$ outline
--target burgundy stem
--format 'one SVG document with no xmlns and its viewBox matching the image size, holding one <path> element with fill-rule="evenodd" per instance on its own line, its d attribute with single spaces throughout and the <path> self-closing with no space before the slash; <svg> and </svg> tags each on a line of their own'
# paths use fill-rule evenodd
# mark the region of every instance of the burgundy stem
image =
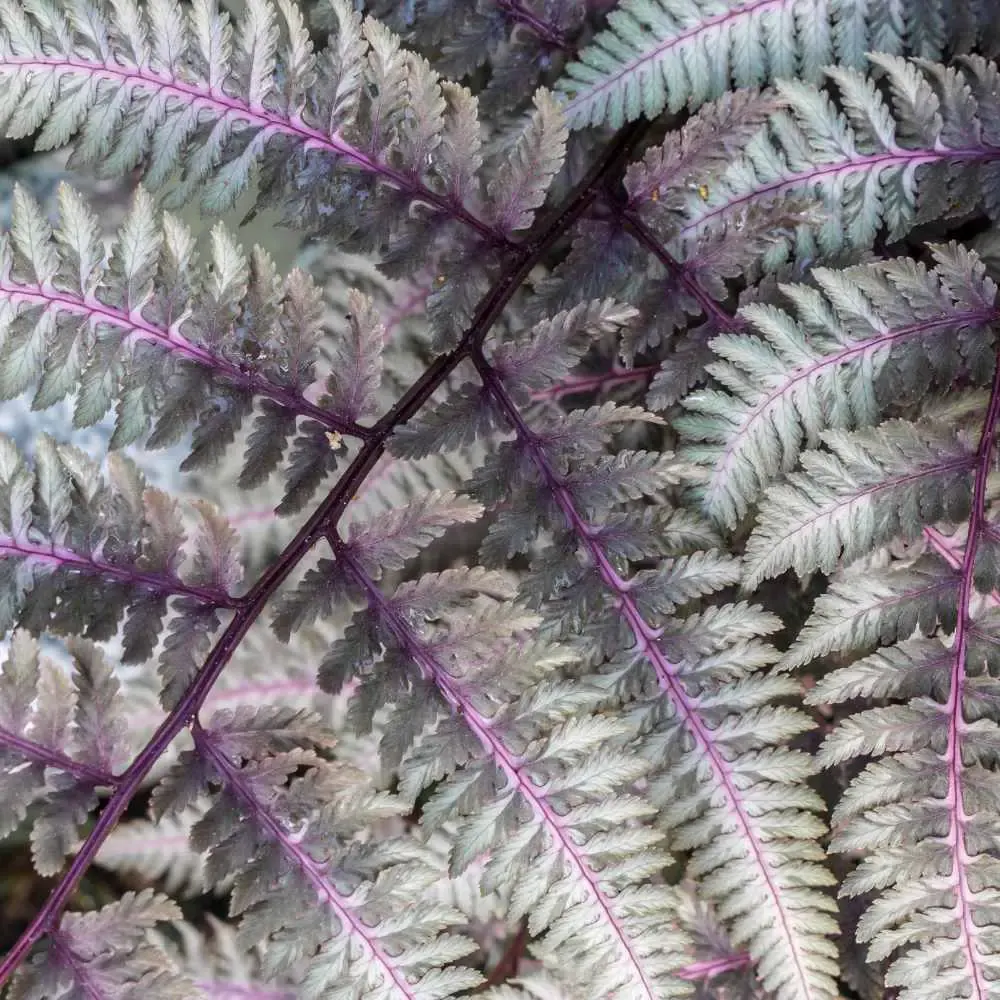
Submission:
<svg viewBox="0 0 1000 1000">
<path fill-rule="evenodd" d="M 597 162 L 526 249 L 525 255 L 509 262 L 490 293 L 484 299 L 456 349 L 440 356 L 378 422 L 341 479 L 294 538 L 242 599 L 224 632 L 182 697 L 123 775 L 81 848 L 41 909 L 0 963 L 0 988 L 5 984 L 39 938 L 53 927 L 81 878 L 155 765 L 178 734 L 189 725 L 238 646 L 274 594 L 319 539 L 338 523 L 351 499 L 384 453 L 388 438 L 422 408 L 450 374 L 481 343 L 523 281 L 549 251 L 600 195 L 606 178 L 619 170 L 648 126 L 640 121 L 621 129 Z"/>
<path fill-rule="evenodd" d="M 519 0 L 495 0 L 497 7 L 505 13 L 511 20 L 525 25 L 547 46 L 567 52 L 571 51 L 564 34 L 558 27 L 546 21 L 530 10 Z"/>
<path fill-rule="evenodd" d="M 77 762 L 62 752 L 0 728 L 0 750 L 6 749 L 32 762 L 48 767 L 52 767 L 73 775 L 81 782 L 91 786 L 105 786 L 112 787 L 117 784 L 118 778 L 110 773 L 82 762 Z"/>
</svg>

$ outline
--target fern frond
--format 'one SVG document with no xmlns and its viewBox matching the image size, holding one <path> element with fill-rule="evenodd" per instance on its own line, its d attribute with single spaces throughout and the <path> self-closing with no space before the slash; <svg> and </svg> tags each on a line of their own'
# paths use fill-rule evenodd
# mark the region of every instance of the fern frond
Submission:
<svg viewBox="0 0 1000 1000">
<path fill-rule="evenodd" d="M 78 840 L 78 830 L 97 803 L 96 789 L 115 786 L 129 753 L 124 703 L 114 672 L 93 644 L 76 639 L 69 646 L 73 667 L 71 678 L 52 661 L 40 656 L 38 645 L 26 632 L 18 630 L 13 633 L 10 652 L 0 671 L 0 792 L 5 803 L 0 828 L 0 837 L 8 836 L 32 813 L 31 843 L 34 866 L 43 875 L 55 875 Z"/>
<path fill-rule="evenodd" d="M 40 148 L 60 146 L 76 136 L 76 159 L 118 175 L 142 162 L 147 185 L 161 188 L 179 166 L 185 175 L 174 196 L 179 202 L 198 192 L 206 209 L 217 211 L 232 205 L 258 172 L 263 195 L 278 200 L 299 224 L 320 231 L 334 224 L 347 236 L 373 222 L 379 230 L 363 237 L 378 244 L 435 241 L 443 220 L 456 223 L 489 245 L 505 245 L 506 239 L 483 219 L 473 191 L 466 202 L 439 190 L 442 156 L 432 148 L 418 165 L 409 144 L 428 140 L 398 126 L 407 102 L 423 109 L 438 87 L 410 75 L 418 66 L 378 22 L 360 19 L 346 2 L 333 3 L 339 25 L 334 45 L 317 56 L 295 6 L 254 0 L 235 33 L 214 0 L 198 0 L 188 12 L 175 0 L 156 0 L 145 7 L 74 0 L 65 10 L 52 3 L 6 0 L 0 10 L 0 78 L 3 82 L 0 122 L 11 136 L 31 135 L 41 125 Z M 386 210 L 400 199 L 419 202 L 425 210 L 412 216 Z M 456 125 L 447 107 L 437 121 L 436 138 Z M 438 148 L 447 155 L 465 156 L 452 142 Z M 391 73 L 380 70 L 384 56 L 395 63 Z M 331 163 L 345 164 L 347 171 L 330 170 Z"/>
<path fill-rule="evenodd" d="M 816 446 L 820 432 L 830 427 L 845 429 L 877 422 L 888 404 L 919 398 L 933 388 L 943 388 L 959 377 L 974 384 L 987 382 L 992 372 L 993 330 L 1000 318 L 996 303 L 996 288 L 979 259 L 956 244 L 930 248 L 937 265 L 933 270 L 907 259 L 875 263 L 841 271 L 813 270 L 819 290 L 800 285 L 781 286 L 786 297 L 794 304 L 797 318 L 771 305 L 747 305 L 741 312 L 760 336 L 724 334 L 712 340 L 712 349 L 719 358 L 708 370 L 724 388 L 697 390 L 683 404 L 690 413 L 675 424 L 691 443 L 684 453 L 707 468 L 701 499 L 708 513 L 732 527 L 739 521 L 774 477 L 793 468 L 803 446 Z"/>
<path fill-rule="evenodd" d="M 915 539 L 925 525 L 941 521 L 959 521 L 968 517 L 975 452 L 949 428 L 890 420 L 874 429 L 854 432 L 828 431 L 821 436 L 828 449 L 807 451 L 801 457 L 802 472 L 792 473 L 787 481 L 769 489 L 761 506 L 757 525 L 747 544 L 745 586 L 749 588 L 792 567 L 801 576 L 816 570 L 830 572 L 841 560 L 850 561 L 895 538 Z"/>
<path fill-rule="evenodd" d="M 10 1000 L 73 1000 L 78 997 L 124 998 L 144 993 L 168 1000 L 189 1000 L 198 993 L 193 983 L 177 971 L 165 952 L 151 938 L 150 930 L 159 924 L 180 920 L 180 910 L 171 900 L 150 890 L 127 892 L 118 900 L 90 913 L 67 913 L 49 934 L 36 954 L 16 974 L 10 989 Z"/>
<path fill-rule="evenodd" d="M 567 69 L 558 87 L 568 95 L 566 114 L 572 128 L 608 123 L 616 127 L 643 115 L 652 119 L 668 108 L 671 112 L 715 98 L 731 87 L 752 87 L 787 77 L 814 83 L 829 63 L 858 68 L 871 49 L 899 56 L 908 49 L 930 59 L 939 59 L 957 40 L 954 35 L 971 24 L 975 36 L 994 32 L 987 10 L 974 2 L 944 3 L 932 0 L 932 5 L 945 23 L 937 38 L 925 31 L 920 14 L 905 15 L 849 0 L 716 0 L 625 0 L 608 16 L 608 25 Z M 919 10 L 926 0 L 911 0 L 905 5 Z"/>
<path fill-rule="evenodd" d="M 186 751 L 153 794 L 156 815 L 172 815 L 209 791 L 212 803 L 192 831 L 192 845 L 207 852 L 205 875 L 213 882 L 235 872 L 231 912 L 241 917 L 240 936 L 246 945 L 266 940 L 264 974 L 273 975 L 298 967 L 297 997 L 320 998 L 345 981 L 360 1000 L 447 998 L 482 981 L 476 971 L 450 965 L 472 950 L 472 943 L 459 936 L 441 933 L 441 929 L 460 920 L 458 913 L 433 901 L 413 905 L 413 898 L 439 876 L 414 841 L 357 842 L 354 835 L 374 821 L 400 814 L 407 807 L 387 794 L 372 791 L 353 769 L 325 761 L 314 752 L 332 742 L 320 719 L 300 710 L 247 708 L 215 715 L 208 727 L 194 726 L 194 750 Z"/>
<path fill-rule="evenodd" d="M 650 518 L 628 501 L 658 497 L 681 477 L 683 468 L 669 456 L 627 451 L 606 455 L 612 436 L 635 421 L 649 419 L 640 409 L 607 404 L 568 414 L 524 416 L 516 401 L 564 376 L 585 343 L 609 321 L 620 326 L 632 317 L 596 302 L 537 325 L 531 338 L 513 338 L 474 358 L 481 385 L 466 383 L 407 430 L 399 445 L 405 453 L 418 440 L 428 447 L 498 431 L 515 437 L 495 449 L 469 485 L 493 517 L 481 553 L 486 563 L 500 565 L 521 552 L 531 557 L 531 572 L 521 590 L 556 635 L 585 637 L 593 661 L 611 660 L 598 682 L 624 700 L 639 698 L 633 712 L 654 771 L 654 798 L 681 845 L 692 848 L 708 892 L 725 898 L 736 941 L 749 948 L 768 987 L 783 997 L 825 997 L 833 992 L 832 901 L 816 888 L 831 883 L 813 839 L 823 827 L 816 817 L 821 802 L 803 785 L 810 770 L 807 759 L 780 745 L 811 726 L 803 715 L 769 704 L 794 688 L 756 674 L 775 660 L 776 652 L 756 638 L 777 628 L 777 621 L 757 608 L 739 604 L 692 614 L 679 609 L 734 582 L 739 570 L 732 560 L 709 549 L 715 542 L 711 530 L 683 518 L 672 532 L 665 516 Z M 641 568 L 628 577 L 629 563 L 655 558 L 656 569 Z M 780 799 L 790 806 L 778 822 L 775 804 Z M 761 763 L 771 757 L 780 763 L 772 770 Z M 671 808 L 679 786 L 683 805 Z"/>
<path fill-rule="evenodd" d="M 209 634 L 218 623 L 217 611 L 237 606 L 233 592 L 242 577 L 235 537 L 220 516 L 206 503 L 195 506 L 198 525 L 190 552 L 185 545 L 187 538 L 176 502 L 159 490 L 145 488 L 135 469 L 122 459 L 109 458 L 110 479 L 104 481 L 97 468 L 81 451 L 40 438 L 33 470 L 9 440 L 0 437 L 0 551 L 3 587 L 0 618 L 6 627 L 18 623 L 37 633 L 43 630 L 108 640 L 124 619 L 124 653 L 126 661 L 137 662 L 148 656 L 155 646 L 171 601 L 188 614 L 173 623 L 161 664 L 167 680 L 181 684 L 176 653 L 169 645 L 191 630 Z M 103 582 L 97 595 L 89 581 Z"/>
<path fill-rule="evenodd" d="M 898 240 L 923 220 L 965 213 L 981 202 L 991 215 L 996 216 L 1000 152 L 1000 132 L 995 124 L 997 67 L 976 56 L 965 58 L 957 68 L 875 54 L 870 59 L 884 77 L 888 100 L 871 77 L 844 67 L 826 71 L 835 88 L 836 103 L 822 90 L 801 81 L 780 81 L 775 89 L 787 108 L 773 116 L 769 128 L 758 132 L 724 175 L 712 179 L 702 190 L 705 197 L 687 196 L 687 218 L 677 237 L 682 246 L 692 247 L 708 233 L 738 222 L 751 206 L 766 206 L 791 197 L 817 200 L 822 207 L 815 220 L 798 227 L 792 249 L 798 259 L 813 259 L 871 247 L 881 231 Z"/>
<path fill-rule="evenodd" d="M 857 925 L 857 940 L 868 945 L 868 962 L 886 961 L 885 981 L 904 1000 L 944 998 L 962 994 L 984 1000 L 991 995 L 1000 967 L 996 938 L 997 872 L 995 807 L 1000 791 L 993 765 L 996 753 L 996 611 L 975 611 L 974 595 L 979 547 L 993 530 L 986 511 L 987 481 L 993 467 L 1000 398 L 1000 370 L 998 366 L 973 453 L 966 543 L 956 566 L 950 558 L 940 563 L 939 578 L 947 582 L 953 604 L 938 629 L 937 614 L 924 614 L 917 634 L 913 617 L 880 637 L 884 649 L 825 675 L 808 697 L 813 704 L 837 704 L 864 697 L 889 700 L 885 707 L 868 707 L 846 715 L 827 737 L 818 756 L 827 767 L 860 757 L 869 761 L 848 786 L 834 812 L 832 851 L 861 853 L 862 859 L 842 883 L 842 895 L 871 897 Z M 907 513 L 906 528 L 893 527 L 891 534 L 905 533 L 912 519 L 962 521 L 959 513 L 943 514 L 934 498 Z M 886 540 L 864 526 L 858 534 L 865 549 Z M 985 573 L 979 583 L 992 589 L 996 575 Z M 801 663 L 812 650 L 793 655 Z"/>
</svg>

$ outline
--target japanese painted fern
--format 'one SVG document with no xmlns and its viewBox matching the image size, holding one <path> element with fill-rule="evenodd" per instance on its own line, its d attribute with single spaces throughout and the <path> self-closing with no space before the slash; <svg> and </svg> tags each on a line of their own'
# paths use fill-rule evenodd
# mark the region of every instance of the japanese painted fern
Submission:
<svg viewBox="0 0 1000 1000">
<path fill-rule="evenodd" d="M 1000 997 L 1000 529 L 996 514 L 1000 304 L 991 242 L 1000 216 L 1000 79 L 996 12 L 987 0 L 494 0 L 388 3 L 180 0 L 0 0 L 0 127 L 43 150 L 72 145 L 71 166 L 133 189 L 120 225 L 65 183 L 53 214 L 18 187 L 0 243 L 0 398 L 64 418 L 64 431 L 0 440 L 0 831 L 12 872 L 30 862 L 38 910 L 24 917 L 15 891 L 0 885 L 0 986 L 12 1000 L 253 997 L 274 1000 L 663 1000 L 667 998 L 982 1000 Z M 95 426 L 107 451 L 80 446 Z"/>
</svg>

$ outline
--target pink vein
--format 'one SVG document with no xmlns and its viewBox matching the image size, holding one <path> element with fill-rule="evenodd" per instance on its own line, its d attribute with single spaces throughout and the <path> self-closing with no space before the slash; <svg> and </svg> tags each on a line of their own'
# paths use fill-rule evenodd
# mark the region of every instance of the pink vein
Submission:
<svg viewBox="0 0 1000 1000">
<path fill-rule="evenodd" d="M 265 381 L 257 374 L 243 371 L 238 365 L 192 342 L 182 335 L 175 323 L 167 331 L 147 321 L 139 308 L 126 312 L 103 303 L 93 295 L 84 297 L 50 287 L 17 285 L 0 279 L 0 295 L 15 303 L 26 302 L 102 321 L 127 331 L 127 337 L 151 340 L 167 350 L 193 361 L 262 396 L 272 399 L 284 408 L 313 419 L 330 429 L 353 436 L 364 436 L 365 430 L 352 423 L 343 421 L 310 402 L 301 394 Z"/>
<path fill-rule="evenodd" d="M 924 149 L 910 150 L 896 148 L 887 152 L 854 156 L 844 161 L 811 168 L 762 185 L 746 193 L 717 205 L 686 224 L 679 232 L 680 237 L 689 237 L 699 232 L 715 219 L 752 202 L 802 187 L 826 177 L 879 168 L 904 165 L 912 167 L 948 160 L 970 160 L 1000 157 L 1000 148 L 983 147 L 931 150 Z"/>
<path fill-rule="evenodd" d="M 401 970 L 397 969 L 369 928 L 355 915 L 327 877 L 321 864 L 316 861 L 295 841 L 283 826 L 246 786 L 235 766 L 214 744 L 211 733 L 196 724 L 192 729 L 199 751 L 208 758 L 226 784 L 252 811 L 256 819 L 302 872 L 321 898 L 328 903 L 344 926 L 363 943 L 365 949 L 390 978 L 402 996 L 416 1000 L 418 995 L 413 990 Z"/>
<path fill-rule="evenodd" d="M 267 108 L 248 104 L 218 89 L 210 89 L 208 84 L 191 83 L 175 76 L 160 76 L 148 66 L 131 67 L 97 61 L 91 62 L 58 54 L 35 54 L 30 57 L 4 55 L 0 64 L 0 75 L 6 65 L 41 73 L 80 73 L 91 79 L 103 79 L 120 83 L 130 89 L 139 87 L 179 99 L 184 105 L 210 111 L 219 117 L 231 117 L 261 128 L 265 134 L 282 133 L 304 143 L 306 149 L 315 148 L 350 161 L 364 171 L 373 174 L 471 228 L 493 244 L 512 245 L 505 235 L 471 213 L 461 204 L 435 192 L 420 181 L 364 153 L 350 144 L 337 133 L 329 134 L 309 125 L 297 114 L 285 117 Z"/>
<path fill-rule="evenodd" d="M 562 850 L 574 864 L 613 931 L 623 952 L 641 980 L 644 994 L 650 1000 L 656 1000 L 657 994 L 605 892 L 574 841 L 563 825 L 560 817 L 532 783 L 522 773 L 523 762 L 511 754 L 494 730 L 491 720 L 482 715 L 463 695 L 451 677 L 356 560 L 349 549 L 336 539 L 331 539 L 339 559 L 365 592 L 370 605 L 391 630 L 399 643 L 413 659 L 423 675 L 435 685 L 453 712 L 464 720 L 485 750 L 498 764 L 513 789 L 517 790 L 532 806 Z"/>
<path fill-rule="evenodd" d="M 963 546 L 959 544 L 951 537 L 946 536 L 935 527 L 924 527 L 923 532 L 924 536 L 931 548 L 953 569 L 957 570 L 961 568 L 963 561 Z M 989 602 L 995 606 L 1000 606 L 1000 594 L 995 590 L 988 595 Z"/>
<path fill-rule="evenodd" d="M 603 78 L 601 82 L 582 91 L 564 106 L 564 113 L 571 119 L 581 105 L 591 104 L 597 96 L 616 86 L 623 77 L 633 74 L 643 64 L 659 59 L 676 47 L 718 28 L 724 28 L 729 23 L 772 7 L 792 6 L 789 0 L 757 0 L 744 6 L 704 20 L 642 52 L 635 58 L 622 64 L 616 72 Z M 600 45 L 600 35 L 593 44 Z"/>
<path fill-rule="evenodd" d="M 961 582 L 958 606 L 958 621 L 952 649 L 954 654 L 948 702 L 943 708 L 949 717 L 947 746 L 943 761 L 948 769 L 948 791 L 946 800 L 951 816 L 948 839 L 954 853 L 952 879 L 955 884 L 957 917 L 962 946 L 966 953 L 976 998 L 985 1000 L 990 995 L 984 968 L 975 946 L 979 933 L 972 914 L 972 892 L 968 882 L 967 867 L 972 860 L 965 847 L 965 826 L 972 817 L 965 813 L 961 783 L 963 764 L 960 743 L 964 729 L 963 709 L 964 705 L 965 665 L 971 621 L 969 607 L 972 594 L 976 549 L 984 526 L 987 482 L 993 458 L 997 420 L 1000 415 L 1000 356 L 996 360 L 991 394 L 976 455 L 975 485 L 966 546 L 961 566 Z"/>
<path fill-rule="evenodd" d="M 615 363 L 609 371 L 587 375 L 577 374 L 568 376 L 560 382 L 554 383 L 550 388 L 532 393 L 531 400 L 537 402 L 558 400 L 567 395 L 595 391 L 601 391 L 613 386 L 638 381 L 647 381 L 659 370 L 659 365 L 638 366 L 634 368 L 625 368 Z"/>
<path fill-rule="evenodd" d="M 133 567 L 111 565 L 92 556 L 82 555 L 64 547 L 53 545 L 42 545 L 0 536 L 0 557 L 23 558 L 50 563 L 61 569 L 69 568 L 113 577 L 137 587 L 145 587 L 154 592 L 169 595 L 181 595 L 193 598 L 201 603 L 217 607 L 238 607 L 239 601 L 224 592 L 186 584 L 176 577 L 146 573 Z"/>
<path fill-rule="evenodd" d="M 803 996 L 809 996 L 811 992 L 798 942 L 792 930 L 779 889 L 775 883 L 762 845 L 725 760 L 712 738 L 711 732 L 699 715 L 694 700 L 689 697 L 680 679 L 677 665 L 669 660 L 657 644 L 664 630 L 648 625 L 630 592 L 630 584 L 618 575 L 599 541 L 599 529 L 587 523 L 576 509 L 569 491 L 559 480 L 545 454 L 540 440 L 528 426 L 494 370 L 485 359 L 476 359 L 478 369 L 488 390 L 506 416 L 518 437 L 529 451 L 568 524 L 590 555 L 605 586 L 616 595 L 616 605 L 631 629 L 638 649 L 654 669 L 661 688 L 667 693 L 708 760 L 750 847 L 774 906 L 783 937 L 789 949 Z"/>
<path fill-rule="evenodd" d="M 755 423 L 770 407 L 788 394 L 799 383 L 810 379 L 824 369 L 842 364 L 871 350 L 934 330 L 947 329 L 966 322 L 987 321 L 998 318 L 996 309 L 986 310 L 972 310 L 921 323 L 903 327 L 854 344 L 834 354 L 829 355 L 807 367 L 800 370 L 761 397 L 753 407 L 746 412 L 737 432 L 728 442 L 715 464 L 707 495 L 712 497 L 731 476 L 731 470 L 735 455 L 745 436 L 751 432 Z"/>
<path fill-rule="evenodd" d="M 74 760 L 60 751 L 48 747 L 0 728 L 0 750 L 10 750 L 33 762 L 49 767 L 53 767 L 73 775 L 87 784 L 113 787 L 117 782 L 117 778 L 108 772 Z"/>
</svg>

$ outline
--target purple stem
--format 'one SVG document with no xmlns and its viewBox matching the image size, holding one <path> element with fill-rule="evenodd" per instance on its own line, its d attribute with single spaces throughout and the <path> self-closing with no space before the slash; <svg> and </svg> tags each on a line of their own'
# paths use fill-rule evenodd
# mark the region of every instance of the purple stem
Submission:
<svg viewBox="0 0 1000 1000">
<path fill-rule="evenodd" d="M 572 50 L 560 28 L 546 21 L 530 10 L 519 0 L 494 0 L 496 6 L 514 21 L 526 25 L 546 46 L 568 52 Z"/>
<path fill-rule="evenodd" d="M 85 965 L 73 951 L 70 943 L 66 942 L 61 932 L 55 930 L 50 938 L 55 959 L 57 963 L 70 972 L 76 987 L 85 996 L 93 1000 L 109 1000 L 108 994 L 102 993 L 89 975 Z"/>
<path fill-rule="evenodd" d="M 114 787 L 119 779 L 111 773 L 74 760 L 60 751 L 43 745 L 0 728 L 0 749 L 7 749 L 32 762 L 61 770 L 74 776 L 82 783 L 92 786 L 103 786 Z"/>
<path fill-rule="evenodd" d="M 662 245 L 637 212 L 608 200 L 608 204 L 613 212 L 618 215 L 624 227 L 643 247 L 657 258 L 669 274 L 676 278 L 687 292 L 697 301 L 706 317 L 711 318 L 720 329 L 732 332 L 738 331 L 744 325 L 742 320 L 731 315 L 702 288 L 695 277 L 691 275 L 685 265 L 680 262 Z"/>
<path fill-rule="evenodd" d="M 418 995 L 407 980 L 405 974 L 385 951 L 377 937 L 350 907 L 347 901 L 328 878 L 325 864 L 317 861 L 296 841 L 278 818 L 256 797 L 236 766 L 215 744 L 212 734 L 195 722 L 193 732 L 196 749 L 202 758 L 208 761 L 229 791 L 245 805 L 259 828 L 278 844 L 288 860 L 302 875 L 316 893 L 320 901 L 325 902 L 335 914 L 343 929 L 348 931 L 370 955 L 372 960 L 380 966 L 402 996 L 416 1000 Z"/>
<path fill-rule="evenodd" d="M 548 489 L 562 512 L 568 526 L 592 560 L 601 580 L 614 597 L 616 607 L 633 633 L 637 650 L 653 668 L 661 688 L 668 696 L 712 770 L 717 784 L 727 800 L 730 812 L 743 831 L 744 842 L 749 845 L 766 891 L 773 902 L 780 931 L 786 944 L 802 997 L 811 996 L 810 980 L 804 969 L 798 941 L 793 933 L 781 893 L 775 881 L 762 843 L 741 795 L 729 763 L 713 739 L 712 732 L 698 713 L 697 702 L 687 692 L 681 679 L 679 665 L 670 661 L 658 644 L 664 630 L 646 623 L 630 591 L 630 582 L 622 579 L 614 568 L 599 540 L 600 530 L 585 521 L 576 508 L 569 490 L 563 483 L 546 455 L 542 441 L 529 427 L 497 373 L 480 350 L 471 356 L 486 389 L 524 447 L 530 454 Z"/>
<path fill-rule="evenodd" d="M 259 128 L 264 139 L 274 134 L 281 134 L 303 144 L 306 149 L 320 149 L 335 157 L 345 159 L 363 171 L 375 175 L 390 185 L 469 227 L 490 243 L 505 248 L 518 247 L 503 232 L 473 214 L 462 204 L 431 189 L 420 180 L 369 155 L 347 142 L 338 132 L 328 133 L 310 125 L 298 114 L 283 115 L 265 107 L 252 105 L 221 90 L 208 90 L 206 84 L 189 82 L 174 76 L 159 75 L 149 64 L 139 67 L 126 67 L 115 62 L 87 61 L 76 55 L 69 57 L 58 53 L 23 57 L 11 55 L 3 58 L 0 68 L 13 66 L 43 74 L 61 75 L 68 73 L 83 74 L 88 81 L 104 79 L 131 92 L 136 89 L 174 98 L 179 106 L 208 111 L 217 118 L 229 118 Z"/>
<path fill-rule="evenodd" d="M 126 332 L 125 340 L 133 338 L 152 341 L 167 351 L 191 361 L 249 392 L 271 399 L 283 408 L 300 415 L 309 417 L 331 430 L 354 437 L 364 438 L 369 431 L 353 422 L 342 420 L 312 403 L 299 391 L 271 383 L 260 374 L 243 369 L 237 364 L 187 339 L 176 324 L 165 330 L 146 320 L 139 309 L 126 311 L 107 305 L 92 295 L 85 297 L 64 290 L 15 284 L 0 280 L 0 295 L 14 303 L 25 302 L 74 314 L 114 326 Z"/>
<path fill-rule="evenodd" d="M 580 374 L 571 375 L 547 389 L 532 393 L 531 398 L 534 402 L 556 401 L 568 395 L 601 391 L 616 385 L 639 381 L 648 381 L 659 369 L 659 365 L 638 366 L 634 368 L 625 368 L 615 363 L 610 371 L 586 375 Z"/>
<path fill-rule="evenodd" d="M 528 777 L 523 774 L 524 759 L 512 754 L 494 729 L 492 720 L 482 715 L 464 694 L 456 681 L 438 661 L 433 653 L 357 561 L 351 550 L 336 533 L 331 533 L 330 540 L 338 562 L 344 566 L 347 574 L 365 593 L 369 607 L 391 633 L 399 646 L 419 669 L 422 676 L 433 684 L 454 715 L 462 719 L 490 757 L 504 774 L 510 787 L 516 790 L 531 806 L 533 813 L 544 826 L 585 885 L 597 906 L 601 910 L 625 957 L 634 970 L 648 1000 L 654 1000 L 658 995 L 629 939 L 612 903 L 562 819 Z"/>
<path fill-rule="evenodd" d="M 706 981 L 726 972 L 746 969 L 752 965 L 752 960 L 750 955 L 746 953 L 739 953 L 725 957 L 695 962 L 681 969 L 677 974 L 678 978 L 688 981 Z"/>
<path fill-rule="evenodd" d="M 175 576 L 148 573 L 129 566 L 118 566 L 87 555 L 83 555 L 61 546 L 38 544 L 7 538 L 0 536 L 0 558 L 23 558 L 38 562 L 46 562 L 58 569 L 73 570 L 86 574 L 95 574 L 112 578 L 135 587 L 166 596 L 185 596 L 205 605 L 223 608 L 236 608 L 239 604 L 239 599 L 231 596 L 226 592 L 187 584 Z"/>
<path fill-rule="evenodd" d="M 967 853 L 965 841 L 967 824 L 975 818 L 965 812 L 961 780 L 964 763 L 960 744 L 965 725 L 964 708 L 965 663 L 972 624 L 969 608 L 974 588 L 973 581 L 977 546 L 984 530 L 987 482 L 993 461 L 997 421 L 1000 416 L 1000 355 L 995 359 L 995 369 L 990 398 L 976 454 L 975 484 L 966 545 L 961 567 L 957 627 L 952 646 L 953 658 L 948 701 L 942 710 L 949 716 L 947 747 L 943 759 L 948 771 L 948 789 L 946 799 L 951 815 L 947 840 L 954 852 L 951 880 L 956 894 L 955 908 L 962 948 L 966 955 L 975 1000 L 985 1000 L 991 994 L 985 967 L 975 944 L 981 933 L 972 915 L 973 891 L 969 885 L 968 871 L 976 856 Z"/>
<path fill-rule="evenodd" d="M 438 357 L 375 426 L 340 481 L 250 591 L 239 600 L 236 612 L 181 699 L 123 775 L 81 848 L 35 918 L 0 963 L 0 988 L 4 985 L 38 939 L 50 930 L 102 845 L 161 756 L 180 731 L 188 726 L 251 626 L 286 579 L 319 539 L 338 523 L 350 501 L 384 453 L 388 437 L 418 413 L 456 367 L 480 344 L 525 279 L 557 241 L 575 224 L 601 194 L 605 178 L 619 170 L 646 129 L 644 124 L 634 123 L 619 132 L 597 162 L 526 249 L 525 255 L 510 261 L 478 308 L 472 323 L 455 349 Z"/>
</svg>

